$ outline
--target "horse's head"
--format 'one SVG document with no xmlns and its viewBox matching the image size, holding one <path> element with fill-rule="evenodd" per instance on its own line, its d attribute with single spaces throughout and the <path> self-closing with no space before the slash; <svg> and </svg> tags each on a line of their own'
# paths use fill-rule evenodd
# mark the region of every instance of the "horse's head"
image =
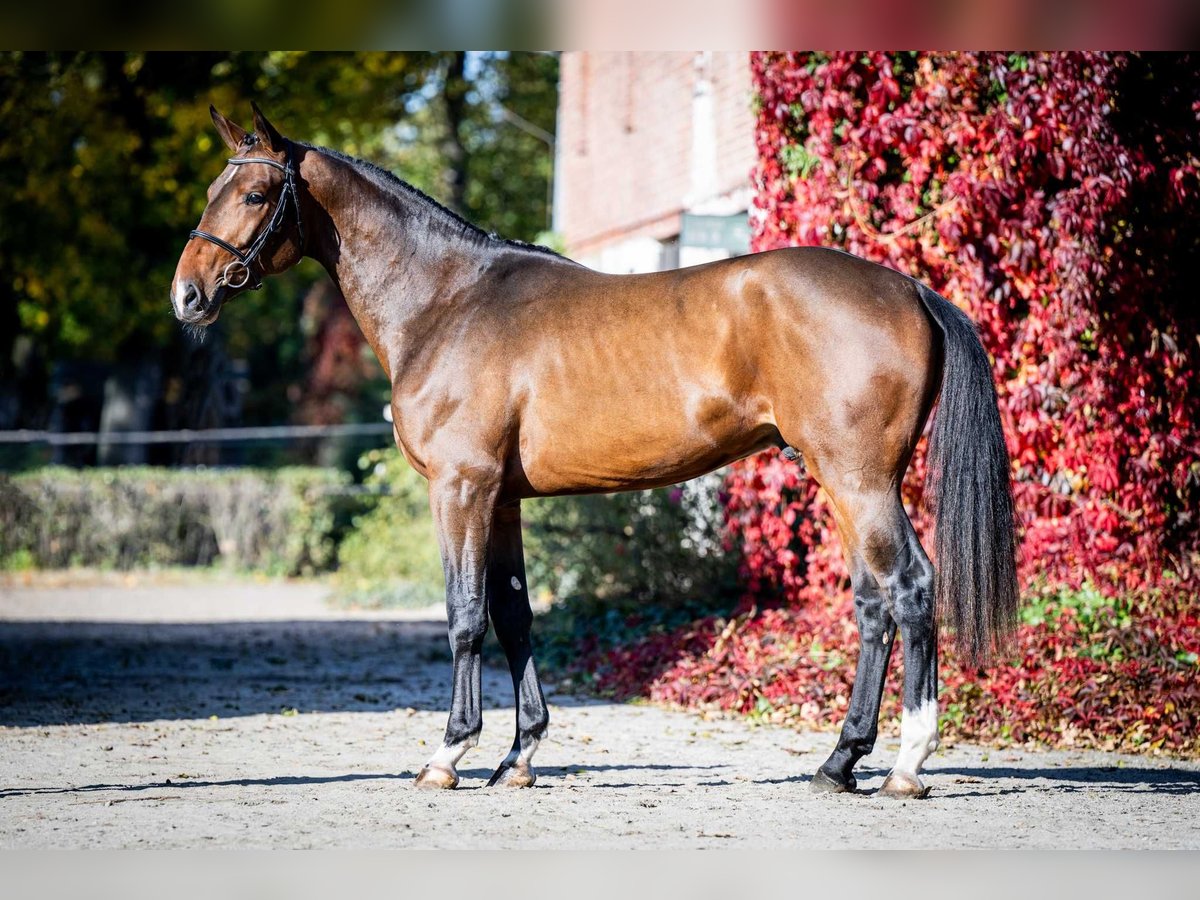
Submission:
<svg viewBox="0 0 1200 900">
<path fill-rule="evenodd" d="M 171 299 L 176 318 L 192 326 L 207 326 L 217 319 L 222 303 L 244 290 L 260 288 L 264 276 L 281 272 L 298 262 L 303 255 L 304 237 L 293 144 L 284 139 L 254 104 L 254 133 L 249 133 L 210 107 L 213 124 L 234 155 L 223 173 L 209 187 L 207 205 L 180 258 L 171 287 Z"/>
</svg>

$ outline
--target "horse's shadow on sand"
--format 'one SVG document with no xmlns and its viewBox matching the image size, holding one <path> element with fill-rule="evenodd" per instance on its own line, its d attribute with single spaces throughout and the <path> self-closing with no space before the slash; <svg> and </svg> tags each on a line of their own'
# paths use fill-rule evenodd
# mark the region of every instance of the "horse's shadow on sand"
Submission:
<svg viewBox="0 0 1200 900">
<path fill-rule="evenodd" d="M 1200 793 L 1200 772 L 1165 768 L 1097 766 L 1063 767 L 992 767 L 985 764 L 977 766 L 939 767 L 926 774 L 935 798 L 950 800 L 1031 792 L 1070 794 L 1101 790 L 1108 792 L 1185 796 Z M 303 776 L 278 776 L 263 778 L 160 780 L 138 783 L 0 789 L 0 799 L 36 795 L 85 795 L 97 792 L 134 795 L 148 791 L 171 791 L 205 788 L 286 787 L 377 781 L 412 782 L 415 772 L 389 773 L 363 772 L 337 775 Z M 566 775 L 611 772 L 690 772 L 731 768 L 725 765 L 635 764 L 541 767 L 538 788 L 553 788 Z M 657 780 L 585 783 L 587 789 L 631 789 L 643 787 L 687 787 L 689 783 Z M 859 771 L 860 784 L 867 784 L 854 793 L 860 796 L 872 796 L 887 770 L 866 768 Z M 806 790 L 812 775 L 805 774 L 774 778 L 748 779 L 753 785 L 792 785 Z M 473 768 L 459 770 L 464 781 L 461 789 L 482 789 L 492 770 Z M 730 787 L 732 780 L 692 781 L 696 787 Z"/>
<path fill-rule="evenodd" d="M 364 772 L 336 775 L 306 776 L 276 776 L 261 778 L 239 778 L 223 780 L 188 779 L 167 779 L 136 783 L 101 783 L 85 785 L 18 788 L 0 788 L 0 799 L 38 795 L 83 795 L 100 792 L 131 793 L 165 790 L 184 790 L 201 788 L 289 787 L 375 781 L 414 781 L 416 772 L 387 773 Z M 549 787 L 566 775 L 590 772 L 626 771 L 686 771 L 726 768 L 720 765 L 613 764 L 539 768 L 539 787 Z M 492 773 L 492 769 L 467 768 L 458 770 L 464 781 L 461 789 L 481 788 Z M 602 784 L 601 787 L 641 787 L 649 784 Z M 652 786 L 671 786 L 655 781 Z"/>
<path fill-rule="evenodd" d="M 986 788 L 991 784 L 1004 784 L 1003 791 L 1039 791 L 1066 794 L 1086 793 L 1096 791 L 1166 795 L 1190 795 L 1200 793 L 1200 771 L 1172 768 L 1155 768 L 1140 766 L 999 766 L 988 764 L 957 766 L 935 766 L 930 768 L 930 781 L 944 786 L 945 793 L 966 796 L 970 791 L 958 792 L 958 788 Z M 1005 782 L 1018 782 L 1014 786 Z"/>
<path fill-rule="evenodd" d="M 66 622 L 0 622 L 0 725 L 18 727 L 239 717 L 295 709 L 301 712 L 387 712 L 399 709 L 448 710 L 450 658 L 444 622 L 353 619 L 196 623 Z M 513 704 L 509 675 L 493 667 L 486 670 L 485 700 L 491 707 Z"/>
<path fill-rule="evenodd" d="M 296 709 L 305 712 L 388 712 L 399 709 L 446 711 L 449 698 L 449 655 L 444 624 L 433 622 L 313 620 L 297 621 L 164 624 L 65 622 L 0 622 L 0 726 L 23 727 L 247 716 Z M 951 798 L 1039 791 L 1083 794 L 1095 790 L 1172 795 L 1200 794 L 1200 772 L 1185 769 L 1103 765 L 1045 766 L 1030 758 L 1031 765 L 931 764 L 928 777 L 936 797 Z M 733 758 L 726 766 L 648 764 L 540 768 L 541 786 L 552 786 L 573 773 L 630 772 L 630 780 L 586 779 L 581 785 L 614 789 L 644 785 L 670 786 L 650 774 L 679 769 L 682 784 L 723 788 L 731 784 L 737 762 Z M 0 797 L 39 793 L 135 792 L 166 788 L 280 786 L 380 780 L 409 781 L 414 773 L 359 773 L 315 776 L 282 776 L 260 779 L 158 781 L 139 784 L 0 790 Z M 490 707 L 512 705 L 512 689 L 507 674 L 494 667 L 485 671 L 485 697 Z M 750 780 L 761 785 L 790 784 L 806 790 L 812 772 Z M 871 793 L 887 772 L 867 766 L 859 771 L 861 793 Z M 483 786 L 491 770 L 463 770 L 464 787 Z M 595 702 L 557 695 L 552 700 L 559 705 Z"/>
<path fill-rule="evenodd" d="M 1096 790 L 1163 795 L 1200 795 L 1200 771 L 1174 768 L 1153 768 L 1141 766 L 999 766 L 983 763 L 976 765 L 940 765 L 934 761 L 922 776 L 932 788 L 931 796 L 948 799 L 1032 792 L 1048 792 L 1062 794 L 1085 793 Z M 861 787 L 854 793 L 864 796 L 872 796 L 887 773 L 887 769 L 862 767 L 855 771 Z M 763 779 L 761 783 L 809 785 L 811 773 L 775 778 Z"/>
</svg>

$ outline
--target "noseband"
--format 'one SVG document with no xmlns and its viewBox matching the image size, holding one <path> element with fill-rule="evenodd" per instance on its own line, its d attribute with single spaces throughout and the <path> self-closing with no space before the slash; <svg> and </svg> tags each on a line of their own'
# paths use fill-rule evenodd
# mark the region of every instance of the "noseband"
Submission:
<svg viewBox="0 0 1200 900">
<path fill-rule="evenodd" d="M 227 161 L 232 165 L 264 164 L 281 170 L 284 174 L 284 181 L 278 204 L 266 227 L 243 252 L 219 237 L 198 229 L 193 229 L 189 235 L 189 240 L 194 237 L 202 238 L 220 247 L 236 258 L 227 264 L 216 284 L 236 289 L 244 287 L 253 279 L 250 289 L 255 290 L 262 288 L 262 279 L 253 274 L 251 266 L 281 224 L 289 203 L 293 207 L 301 247 L 304 243 L 304 233 L 300 209 L 291 144 L 289 141 L 285 165 L 271 159 L 259 157 L 232 158 Z M 240 281 L 234 283 L 233 279 L 241 275 Z"/>
</svg>

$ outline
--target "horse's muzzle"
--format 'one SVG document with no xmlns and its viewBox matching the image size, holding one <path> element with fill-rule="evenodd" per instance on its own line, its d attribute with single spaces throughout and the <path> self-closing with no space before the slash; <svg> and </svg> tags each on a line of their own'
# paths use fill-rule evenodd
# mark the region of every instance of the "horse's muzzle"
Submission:
<svg viewBox="0 0 1200 900">
<path fill-rule="evenodd" d="M 215 321 L 219 315 L 224 288 L 218 288 L 211 298 L 199 287 L 194 283 L 187 280 L 177 283 L 172 293 L 172 304 L 176 318 L 185 324 L 197 326 L 206 326 Z"/>
</svg>

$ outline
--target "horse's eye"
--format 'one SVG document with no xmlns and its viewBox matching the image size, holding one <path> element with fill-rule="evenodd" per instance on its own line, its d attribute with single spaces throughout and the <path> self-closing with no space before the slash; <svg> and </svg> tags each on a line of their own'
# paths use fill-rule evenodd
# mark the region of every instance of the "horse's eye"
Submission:
<svg viewBox="0 0 1200 900">
<path fill-rule="evenodd" d="M 265 198 L 261 193 L 253 192 L 246 195 L 245 202 L 249 205 L 260 205 L 265 202 Z"/>
</svg>

